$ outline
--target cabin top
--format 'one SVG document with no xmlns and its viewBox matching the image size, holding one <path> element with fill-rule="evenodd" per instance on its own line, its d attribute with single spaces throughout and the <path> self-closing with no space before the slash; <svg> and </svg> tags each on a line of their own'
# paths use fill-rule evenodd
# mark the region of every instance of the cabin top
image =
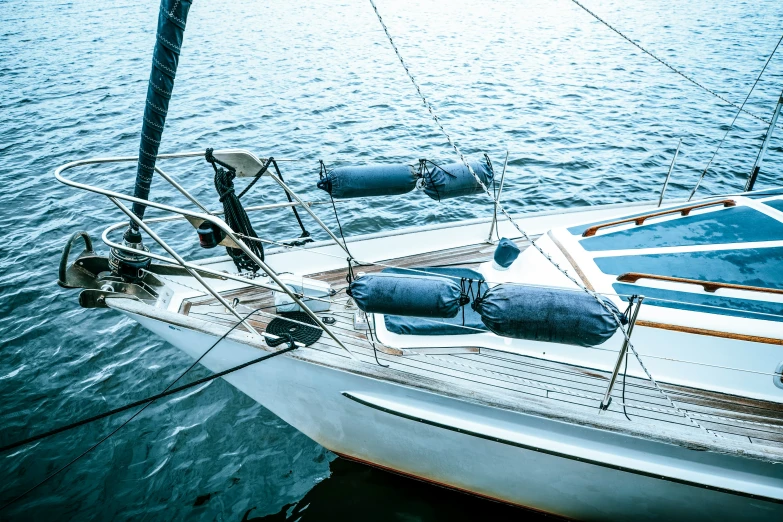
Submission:
<svg viewBox="0 0 783 522">
<path fill-rule="evenodd" d="M 538 242 L 546 251 L 571 267 L 586 286 L 600 293 L 612 294 L 617 303 L 631 295 L 643 295 L 647 319 L 673 324 L 696 325 L 707 328 L 780 338 L 783 319 L 783 190 L 775 189 L 747 195 L 723 197 L 691 204 L 681 204 L 614 219 L 554 229 Z"/>
</svg>

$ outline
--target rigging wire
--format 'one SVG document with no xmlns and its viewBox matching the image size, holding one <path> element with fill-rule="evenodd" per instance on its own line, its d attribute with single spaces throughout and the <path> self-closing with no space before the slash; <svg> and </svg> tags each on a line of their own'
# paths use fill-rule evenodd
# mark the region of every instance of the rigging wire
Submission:
<svg viewBox="0 0 783 522">
<path fill-rule="evenodd" d="M 425 106 L 450 145 L 487 196 L 493 199 L 497 208 L 508 219 L 511 224 L 547 261 L 581 289 L 591 296 L 613 316 L 619 328 L 626 339 L 628 347 L 633 353 L 648 379 L 669 404 L 695 426 L 716 437 L 720 436 L 715 432 L 709 430 L 700 424 L 687 413 L 676 405 L 667 392 L 661 388 L 644 363 L 631 341 L 627 331 L 622 324 L 620 317 L 598 296 L 586 287 L 558 263 L 538 245 L 531 240 L 526 232 L 518 225 L 505 208 L 499 202 L 495 202 L 491 192 L 484 183 L 476 174 L 458 147 L 444 127 L 431 104 L 423 94 L 419 86 L 400 53 L 373 0 L 369 1 L 394 51 Z"/>
<path fill-rule="evenodd" d="M 700 176 L 695 186 L 689 195 L 688 202 L 693 198 L 713 161 L 728 136 L 745 105 L 762 76 L 781 43 L 783 40 L 783 34 L 778 41 L 772 52 L 767 59 L 763 67 L 759 73 L 751 88 L 734 117 L 732 121 L 715 150 Z"/>
<path fill-rule="evenodd" d="M 689 82 L 727 104 L 768 125 L 772 122 L 744 109 L 745 102 L 740 106 L 724 97 L 671 65 L 636 42 L 631 39 L 588 8 L 578 0 L 569 0 L 582 9 L 598 21 L 637 48 Z"/>
<path fill-rule="evenodd" d="M 293 350 L 297 348 L 292 339 L 288 348 L 266 355 L 262 357 L 173 389 L 171 388 L 197 365 L 203 358 L 235 329 L 252 315 L 262 309 L 260 308 L 249 312 L 242 320 L 237 322 L 213 344 L 195 361 L 160 393 L 92 417 L 75 422 L 0 448 L 0 452 L 16 448 L 70 429 L 87 424 L 143 404 L 143 406 L 125 421 L 86 450 L 70 461 L 22 493 L 0 507 L 1 512 L 44 484 L 57 475 L 66 470 L 72 465 L 102 444 L 139 415 L 158 399 L 213 380 L 250 365 Z"/>
</svg>

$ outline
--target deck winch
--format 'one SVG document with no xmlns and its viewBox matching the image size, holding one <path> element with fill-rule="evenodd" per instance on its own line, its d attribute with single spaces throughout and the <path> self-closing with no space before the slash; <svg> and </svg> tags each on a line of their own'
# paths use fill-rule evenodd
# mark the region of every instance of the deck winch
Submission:
<svg viewBox="0 0 783 522">
<path fill-rule="evenodd" d="M 109 264 L 112 274 L 116 276 L 121 277 L 123 281 L 131 283 L 139 281 L 144 278 L 144 271 L 149 268 L 151 261 L 150 257 L 145 253 L 149 252 L 148 247 L 144 246 L 140 232 L 136 229 L 129 227 L 123 235 L 123 245 L 139 252 L 137 253 L 132 253 L 114 248 L 110 249 Z"/>
</svg>

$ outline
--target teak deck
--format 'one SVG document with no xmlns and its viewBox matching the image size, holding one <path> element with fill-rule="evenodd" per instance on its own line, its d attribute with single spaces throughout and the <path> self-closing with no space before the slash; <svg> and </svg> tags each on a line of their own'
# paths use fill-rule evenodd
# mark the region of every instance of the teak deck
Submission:
<svg viewBox="0 0 783 522">
<path fill-rule="evenodd" d="M 580 406 L 597 412 L 610 376 L 608 372 L 510 353 L 470 346 L 470 336 L 466 336 L 466 345 L 461 347 L 412 349 L 400 350 L 375 344 L 376 352 L 365 331 L 353 329 L 353 315 L 357 309 L 342 290 L 346 287 L 346 268 L 310 274 L 306 276 L 328 282 L 338 291 L 329 311 L 317 313 L 321 317 L 333 317 L 336 321 L 330 328 L 358 359 L 375 364 L 375 356 L 383 364 L 404 372 L 448 382 L 476 382 L 492 386 L 500 391 L 507 390 Z M 707 429 L 721 436 L 767 445 L 783 446 L 783 405 L 775 403 L 663 383 L 659 383 L 680 408 Z M 628 376 L 625 380 L 625 410 L 629 417 L 676 424 L 693 429 L 698 429 L 685 418 L 676 412 L 648 380 Z M 487 244 L 478 244 L 396 259 L 387 263 L 396 267 L 419 267 L 444 266 L 474 268 L 491 258 L 493 247 Z M 222 293 L 229 301 L 239 297 L 238 311 L 243 314 L 257 308 L 264 308 L 249 322 L 262 332 L 274 317 L 274 301 L 271 291 L 251 287 Z M 187 298 L 179 311 L 184 314 L 232 326 L 236 320 L 212 296 Z M 613 400 L 607 414 L 623 418 L 623 385 L 620 377 L 612 393 Z M 324 334 L 311 348 L 342 357 L 348 356 L 328 335 Z M 373 265 L 354 269 L 368 273 L 380 271 L 383 267 Z M 518 241 L 519 247 L 526 247 L 526 242 Z"/>
</svg>

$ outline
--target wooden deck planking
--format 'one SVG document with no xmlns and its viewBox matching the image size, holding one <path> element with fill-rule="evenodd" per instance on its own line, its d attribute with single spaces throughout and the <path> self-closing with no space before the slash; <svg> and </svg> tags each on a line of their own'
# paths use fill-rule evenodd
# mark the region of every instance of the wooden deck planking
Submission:
<svg viewBox="0 0 783 522">
<path fill-rule="evenodd" d="M 330 328 L 359 360 L 374 364 L 376 355 L 381 363 L 403 372 L 445 381 L 482 383 L 503 391 L 530 395 L 568 403 L 595 410 L 608 382 L 609 373 L 542 359 L 481 348 L 478 353 L 443 354 L 427 353 L 399 356 L 379 350 L 376 354 L 364 331 L 356 331 L 353 327 L 354 308 L 345 308 L 349 298 L 344 294 L 337 294 L 330 311 L 317 313 L 322 317 L 334 317 L 337 321 Z M 760 443 L 783 444 L 783 405 L 673 385 L 660 384 L 677 405 L 710 430 Z M 630 417 L 697 428 L 687 419 L 671 408 L 667 400 L 647 380 L 629 376 L 626 380 L 625 393 L 626 409 Z M 443 265 L 473 268 L 490 257 L 492 247 L 486 243 L 396 259 L 387 264 L 397 267 L 406 267 Z M 181 309 L 190 315 L 230 326 L 237 320 L 210 296 L 200 296 L 186 300 Z M 274 301 L 272 292 L 254 286 L 226 292 L 222 295 L 229 301 L 239 297 L 241 306 L 240 315 L 256 308 L 264 308 L 273 313 Z M 306 275 L 332 284 L 335 291 L 345 288 L 347 268 Z M 347 358 L 345 351 L 327 334 L 309 348 Z M 622 383 L 618 382 L 613 390 L 613 402 L 606 415 L 622 415 Z M 256 314 L 249 322 L 262 332 L 274 317 Z M 378 272 L 384 268 L 375 265 L 358 267 L 353 271 Z M 753 421 L 769 425 L 754 424 L 742 421 Z"/>
</svg>

